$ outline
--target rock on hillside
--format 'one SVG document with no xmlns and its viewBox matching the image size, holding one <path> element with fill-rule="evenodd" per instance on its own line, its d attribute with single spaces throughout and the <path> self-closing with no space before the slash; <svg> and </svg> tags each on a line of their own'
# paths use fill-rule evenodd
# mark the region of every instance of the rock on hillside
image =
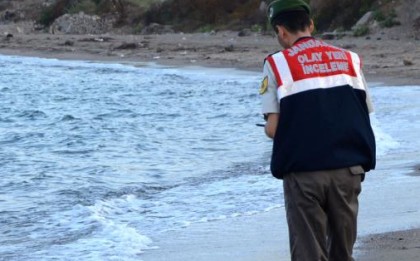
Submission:
<svg viewBox="0 0 420 261">
<path fill-rule="evenodd" d="M 56 19 L 50 28 L 50 33 L 57 34 L 61 33 L 66 34 L 102 34 L 108 32 L 112 27 L 113 21 L 102 19 L 98 16 L 94 15 L 94 16 L 84 14 L 82 11 L 81 13 L 72 15 L 66 14 Z"/>
</svg>

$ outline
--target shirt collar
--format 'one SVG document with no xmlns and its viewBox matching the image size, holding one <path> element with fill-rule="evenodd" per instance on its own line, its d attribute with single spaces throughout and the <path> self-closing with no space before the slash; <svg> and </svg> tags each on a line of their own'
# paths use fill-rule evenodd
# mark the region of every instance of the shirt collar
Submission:
<svg viewBox="0 0 420 261">
<path fill-rule="evenodd" d="M 294 42 L 293 46 L 302 41 L 308 39 L 314 39 L 314 37 L 310 36 L 304 36 L 299 38 Z"/>
</svg>

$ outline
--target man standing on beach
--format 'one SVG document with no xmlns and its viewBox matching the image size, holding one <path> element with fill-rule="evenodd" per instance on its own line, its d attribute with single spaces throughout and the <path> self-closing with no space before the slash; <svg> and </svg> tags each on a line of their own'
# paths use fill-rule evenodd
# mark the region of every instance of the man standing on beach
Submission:
<svg viewBox="0 0 420 261">
<path fill-rule="evenodd" d="M 353 260 L 352 254 L 357 232 L 358 199 L 364 174 L 375 167 L 375 140 L 369 117 L 372 107 L 361 68 L 361 61 L 357 54 L 314 39 L 311 34 L 315 26 L 310 18 L 310 8 L 304 0 L 278 0 L 271 3 L 268 8 L 268 16 L 280 44 L 285 50 L 268 56 L 264 64 L 264 76 L 260 90 L 262 101 L 263 113 L 267 121 L 265 128 L 266 133 L 273 141 L 271 168 L 273 176 L 283 180 L 285 202 L 289 232 L 290 247 L 292 260 L 305 261 L 334 260 L 347 261 Z"/>
</svg>

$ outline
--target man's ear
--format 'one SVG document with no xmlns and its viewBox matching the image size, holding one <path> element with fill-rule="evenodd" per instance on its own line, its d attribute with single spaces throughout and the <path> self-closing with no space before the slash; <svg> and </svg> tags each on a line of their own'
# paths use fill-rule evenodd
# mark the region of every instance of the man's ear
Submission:
<svg viewBox="0 0 420 261">
<path fill-rule="evenodd" d="M 311 34 L 314 32 L 315 28 L 315 26 L 313 21 L 311 18 L 310 23 L 309 29 Z"/>
<path fill-rule="evenodd" d="M 283 26 L 277 25 L 276 24 L 277 32 L 278 36 L 281 36 L 283 38 L 286 32 L 285 28 Z"/>
</svg>

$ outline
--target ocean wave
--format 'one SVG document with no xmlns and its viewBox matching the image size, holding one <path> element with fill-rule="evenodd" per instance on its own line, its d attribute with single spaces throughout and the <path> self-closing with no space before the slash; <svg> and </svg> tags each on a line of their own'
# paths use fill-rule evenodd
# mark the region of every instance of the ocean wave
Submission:
<svg viewBox="0 0 420 261">
<path fill-rule="evenodd" d="M 380 157 L 385 155 L 394 149 L 395 149 L 401 146 L 400 142 L 395 139 L 390 135 L 385 132 L 381 127 L 381 124 L 377 118 L 375 114 L 374 113 L 371 117 L 371 121 L 375 136 L 377 147 L 377 157 Z"/>
<path fill-rule="evenodd" d="M 78 119 L 72 115 L 64 115 L 61 119 L 60 121 L 72 121 Z"/>
<path fill-rule="evenodd" d="M 27 120 L 32 120 L 43 119 L 47 117 L 47 115 L 44 111 L 38 110 L 25 110 L 19 113 L 18 113 L 17 117 L 26 119 Z"/>
</svg>

